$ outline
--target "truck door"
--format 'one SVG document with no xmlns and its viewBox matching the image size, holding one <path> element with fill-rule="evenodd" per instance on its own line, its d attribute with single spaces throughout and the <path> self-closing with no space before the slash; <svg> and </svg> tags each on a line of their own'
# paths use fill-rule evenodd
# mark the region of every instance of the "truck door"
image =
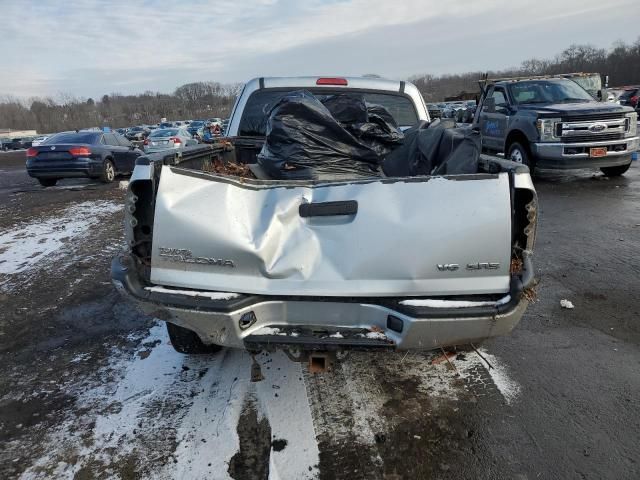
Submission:
<svg viewBox="0 0 640 480">
<path fill-rule="evenodd" d="M 485 98 L 493 98 L 495 102 L 495 111 L 489 111 L 488 107 L 483 105 L 480 115 L 480 125 L 483 148 L 498 151 L 503 151 L 506 138 L 509 108 L 506 92 L 503 87 L 490 87 Z"/>
</svg>

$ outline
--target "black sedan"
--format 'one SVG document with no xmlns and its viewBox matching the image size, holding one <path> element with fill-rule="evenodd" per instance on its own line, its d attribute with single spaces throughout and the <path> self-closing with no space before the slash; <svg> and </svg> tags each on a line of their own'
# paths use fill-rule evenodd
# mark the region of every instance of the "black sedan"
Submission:
<svg viewBox="0 0 640 480">
<path fill-rule="evenodd" d="M 122 136 L 117 133 L 109 133 L 97 131 L 88 131 L 73 133 L 61 133 L 53 136 L 37 147 L 32 147 L 27 150 L 27 171 L 30 176 L 36 178 L 44 186 L 53 186 L 60 178 L 84 177 L 95 178 L 107 183 L 112 182 L 117 174 L 133 172 L 137 157 L 143 153 Z"/>
</svg>

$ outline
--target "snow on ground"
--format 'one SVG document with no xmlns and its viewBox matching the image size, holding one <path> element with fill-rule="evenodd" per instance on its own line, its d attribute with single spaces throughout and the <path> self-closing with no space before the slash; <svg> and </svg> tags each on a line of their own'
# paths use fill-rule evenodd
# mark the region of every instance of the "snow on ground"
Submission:
<svg viewBox="0 0 640 480">
<path fill-rule="evenodd" d="M 168 342 L 163 324 L 152 328 L 147 337 L 140 340 L 141 348 L 132 356 L 115 354 L 111 364 L 100 373 L 101 380 L 90 387 L 78 385 L 69 393 L 77 397 L 76 410 L 89 412 L 65 420 L 57 430 L 49 434 L 50 449 L 30 468 L 23 474 L 22 479 L 69 478 L 86 469 L 99 472 L 101 477 L 118 478 L 125 476 L 119 468 L 132 460 L 151 478 L 165 479 L 182 478 L 228 478 L 228 463 L 239 448 L 237 426 L 240 415 L 248 397 L 256 397 L 259 412 L 269 420 L 274 438 L 286 440 L 288 445 L 280 452 L 272 452 L 270 479 L 308 478 L 318 460 L 318 452 L 300 365 L 289 361 L 283 354 L 260 355 L 264 380 L 258 383 L 251 383 L 251 355 L 240 350 L 226 350 L 216 356 L 189 357 L 176 353 Z"/>
<path fill-rule="evenodd" d="M 123 205 L 110 201 L 87 201 L 69 207 L 55 216 L 37 219 L 27 223 L 18 224 L 9 230 L 0 234 L 0 287 L 4 287 L 10 281 L 10 277 L 42 266 L 43 261 L 49 261 L 61 254 L 65 247 L 69 248 L 73 246 L 71 242 L 80 237 L 86 236 L 89 232 L 91 227 L 98 225 L 104 217 L 112 214 L 122 209 Z"/>
<path fill-rule="evenodd" d="M 270 449 L 269 476 L 271 480 L 317 478 L 319 458 L 318 437 L 346 438 L 342 422 L 333 420 L 345 414 L 351 416 L 358 441 L 365 445 L 373 445 L 376 433 L 390 432 L 396 419 L 385 414 L 385 404 L 395 395 L 406 395 L 401 386 L 404 378 L 418 383 L 417 391 L 437 404 L 438 399 L 455 402 L 479 374 L 493 382 L 508 404 L 516 399 L 520 389 L 499 359 L 485 351 L 480 352 L 493 368 L 472 351 L 451 359 L 455 370 L 446 363 L 432 364 L 433 355 L 412 353 L 389 354 L 378 362 L 378 369 L 372 368 L 371 354 L 354 352 L 339 361 L 337 371 L 318 376 L 309 375 L 302 365 L 291 361 L 282 353 L 255 355 L 263 380 L 252 383 L 253 356 L 244 351 L 227 349 L 214 356 L 185 356 L 175 352 L 168 341 L 163 323 L 152 328 L 146 336 L 128 338 L 139 345 L 133 354 L 114 350 L 108 365 L 100 370 L 94 378 L 67 387 L 67 394 L 75 398 L 74 410 L 58 423 L 58 428 L 46 434 L 48 449 L 40 452 L 38 460 L 22 475 L 22 479 L 63 478 L 86 475 L 110 478 L 127 478 L 126 465 L 134 465 L 137 474 L 156 479 L 191 478 L 228 479 L 229 463 L 240 448 L 238 425 L 242 413 L 249 403 L 255 406 L 260 417 L 268 419 L 272 440 L 285 440 L 285 449 Z M 314 415 L 313 388 L 322 388 L 325 422 Z M 390 375 L 400 381 L 391 393 L 383 385 Z M 70 361 L 76 363 L 88 360 L 79 354 Z M 383 460 L 374 454 L 371 461 L 377 464 Z M 332 403 L 334 397 L 343 399 Z"/>
</svg>

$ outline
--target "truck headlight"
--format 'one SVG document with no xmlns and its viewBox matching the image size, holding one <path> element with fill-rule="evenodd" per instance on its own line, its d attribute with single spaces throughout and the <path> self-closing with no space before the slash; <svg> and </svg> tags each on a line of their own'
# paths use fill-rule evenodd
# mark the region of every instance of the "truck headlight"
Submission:
<svg viewBox="0 0 640 480">
<path fill-rule="evenodd" d="M 558 139 L 558 136 L 556 134 L 557 125 L 560 123 L 561 119 L 557 118 L 551 118 L 547 119 L 539 119 L 537 122 L 537 127 L 540 137 L 540 141 L 544 142 L 548 142 L 553 141 Z"/>
<path fill-rule="evenodd" d="M 632 112 L 625 115 L 626 117 L 627 128 L 625 129 L 629 136 L 636 136 L 637 134 L 637 128 L 638 116 L 636 112 Z"/>
</svg>

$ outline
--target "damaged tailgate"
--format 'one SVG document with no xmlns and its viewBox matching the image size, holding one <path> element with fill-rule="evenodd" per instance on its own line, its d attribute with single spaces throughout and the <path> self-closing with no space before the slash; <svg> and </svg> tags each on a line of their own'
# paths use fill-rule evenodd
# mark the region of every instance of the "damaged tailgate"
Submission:
<svg viewBox="0 0 640 480">
<path fill-rule="evenodd" d="M 151 281 L 156 284 L 197 289 L 280 296 L 353 297 L 399 297 L 505 293 L 509 291 L 511 242 L 511 207 L 509 179 L 507 173 L 466 175 L 451 177 L 424 177 L 312 183 L 291 181 L 269 182 L 238 179 L 164 166 L 161 174 L 156 201 L 151 266 Z"/>
</svg>

